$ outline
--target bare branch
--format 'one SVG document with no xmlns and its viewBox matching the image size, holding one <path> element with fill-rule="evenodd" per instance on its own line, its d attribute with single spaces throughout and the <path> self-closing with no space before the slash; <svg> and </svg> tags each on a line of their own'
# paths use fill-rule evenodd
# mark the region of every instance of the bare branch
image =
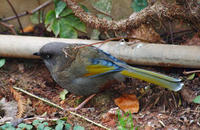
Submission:
<svg viewBox="0 0 200 130">
<path fill-rule="evenodd" d="M 170 20 L 181 19 L 185 21 L 193 26 L 195 26 L 195 29 L 198 30 L 200 29 L 200 5 L 196 0 L 192 1 L 189 1 L 188 5 L 190 5 L 188 9 L 186 3 L 180 4 L 176 4 L 176 2 L 169 2 L 166 4 L 168 2 L 164 2 L 165 4 L 163 4 L 162 0 L 158 0 L 154 5 L 147 7 L 138 13 L 133 17 L 128 18 L 128 19 L 117 21 L 108 21 L 105 19 L 100 19 L 85 12 L 84 11 L 74 0 L 64 0 L 67 4 L 73 11 L 77 17 L 79 17 L 82 21 L 86 23 L 90 26 L 94 28 L 99 29 L 106 31 L 110 30 L 119 31 L 124 31 L 131 30 L 137 28 L 142 24 L 144 24 L 159 23 L 160 21 L 165 19 Z"/>
<path fill-rule="evenodd" d="M 16 31 L 14 30 L 14 26 L 0 21 L 0 24 L 10 29 L 11 32 L 15 35 L 17 35 Z"/>
<path fill-rule="evenodd" d="M 18 23 L 20 27 L 20 29 L 22 32 L 23 33 L 24 33 L 22 25 L 17 13 L 14 7 L 10 1 L 11 0 L 7 0 L 7 1 L 15 15 L 17 19 Z"/>
<path fill-rule="evenodd" d="M 46 7 L 52 3 L 54 2 L 51 0 L 49 0 L 45 2 L 39 6 L 34 9 L 30 11 L 26 11 L 20 14 L 18 14 L 18 17 L 20 17 L 33 14 L 34 13 L 41 9 Z M 11 20 L 12 20 L 16 18 L 16 14 L 15 16 L 8 17 L 6 18 L 2 18 L 1 22 L 2 21 L 5 22 Z"/>
</svg>

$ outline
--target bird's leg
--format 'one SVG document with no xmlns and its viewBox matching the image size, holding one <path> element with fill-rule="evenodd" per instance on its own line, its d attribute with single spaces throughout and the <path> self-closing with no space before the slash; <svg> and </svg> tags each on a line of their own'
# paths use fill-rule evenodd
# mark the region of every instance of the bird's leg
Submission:
<svg viewBox="0 0 200 130">
<path fill-rule="evenodd" d="M 93 94 L 91 95 L 87 98 L 80 104 L 75 108 L 70 108 L 66 110 L 72 111 L 76 111 L 80 109 L 93 98 L 96 94 Z"/>
</svg>

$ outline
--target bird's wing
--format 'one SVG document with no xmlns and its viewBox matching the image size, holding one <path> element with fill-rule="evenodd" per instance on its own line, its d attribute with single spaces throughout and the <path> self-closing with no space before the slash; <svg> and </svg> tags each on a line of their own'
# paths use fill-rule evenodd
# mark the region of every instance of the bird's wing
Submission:
<svg viewBox="0 0 200 130">
<path fill-rule="evenodd" d="M 123 68 L 115 64 L 111 61 L 103 59 L 90 59 L 91 65 L 86 66 L 86 68 L 88 72 L 88 73 L 85 74 L 84 77 L 95 77 L 107 74 L 109 73 L 118 72 L 122 70 L 123 70 Z"/>
<path fill-rule="evenodd" d="M 180 90 L 183 86 L 183 84 L 181 81 L 181 79 L 170 77 L 163 74 L 158 73 L 130 66 L 114 57 L 107 53 L 101 50 L 98 51 L 101 53 L 97 56 L 102 58 L 96 58 L 90 57 L 90 61 L 89 59 L 90 64 L 86 66 L 86 69 L 88 73 L 84 74 L 85 77 L 96 77 L 111 73 L 118 72 L 123 75 L 126 76 L 143 80 L 160 86 L 171 90 L 176 91 Z"/>
</svg>

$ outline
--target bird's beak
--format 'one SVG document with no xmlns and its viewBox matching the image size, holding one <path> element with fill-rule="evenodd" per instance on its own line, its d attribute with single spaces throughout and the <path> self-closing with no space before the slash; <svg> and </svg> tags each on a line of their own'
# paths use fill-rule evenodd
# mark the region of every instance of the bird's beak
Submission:
<svg viewBox="0 0 200 130">
<path fill-rule="evenodd" d="M 38 56 L 40 56 L 40 53 L 39 52 L 35 52 L 34 54 L 33 52 L 33 55 Z"/>
</svg>

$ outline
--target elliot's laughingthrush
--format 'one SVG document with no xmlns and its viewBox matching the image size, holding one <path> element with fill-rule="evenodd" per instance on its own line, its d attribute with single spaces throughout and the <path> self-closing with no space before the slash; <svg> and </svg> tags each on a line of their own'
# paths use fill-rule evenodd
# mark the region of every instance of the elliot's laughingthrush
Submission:
<svg viewBox="0 0 200 130">
<path fill-rule="evenodd" d="M 34 53 L 34 55 L 38 55 L 43 59 L 45 64 L 50 72 L 54 80 L 62 87 L 66 89 L 70 92 L 75 94 L 85 96 L 100 92 L 106 83 L 107 84 L 110 81 L 123 81 L 125 76 L 131 77 L 143 80 L 160 86 L 166 88 L 170 90 L 176 91 L 180 90 L 183 86 L 181 79 L 175 78 L 170 77 L 162 74 L 146 70 L 130 66 L 124 62 L 119 60 L 111 55 L 95 47 L 90 46 L 79 48 L 80 45 L 74 44 L 60 43 L 52 42 L 54 43 L 49 43 L 45 45 L 41 48 L 39 52 Z"/>
</svg>

